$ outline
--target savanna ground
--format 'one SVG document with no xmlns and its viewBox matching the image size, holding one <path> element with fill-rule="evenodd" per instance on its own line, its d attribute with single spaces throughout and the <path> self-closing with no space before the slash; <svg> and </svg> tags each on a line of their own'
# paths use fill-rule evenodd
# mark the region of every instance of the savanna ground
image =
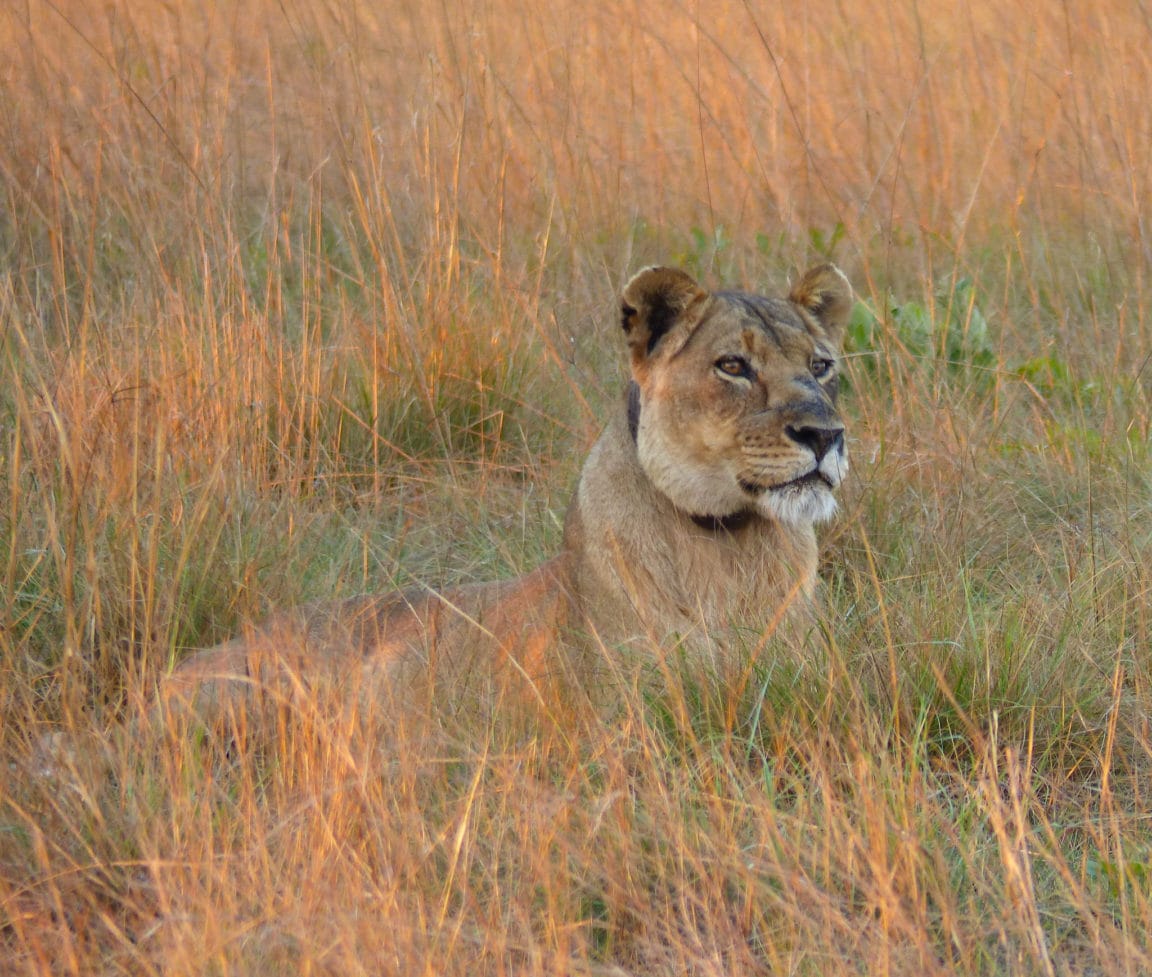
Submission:
<svg viewBox="0 0 1152 977">
<path fill-rule="evenodd" d="M 913 0 L 693 4 L 259 0 L 197 4 L 19 0 L 0 9 L 0 906 L 0 970 L 5 974 L 1137 975 L 1152 972 L 1152 702 L 1149 437 L 1152 382 L 1152 13 L 1130 0 L 920 5 Z M 580 460 L 619 394 L 623 370 L 615 307 L 619 287 L 642 263 L 680 263 L 709 283 L 781 290 L 804 264 L 833 257 L 858 288 L 846 398 L 854 466 L 839 520 L 824 532 L 825 623 L 802 654 L 769 648 L 737 689 L 692 676 L 624 694 L 611 719 L 576 729 L 445 710 L 402 721 L 341 709 L 289 710 L 238 747 L 131 723 L 165 668 L 265 611 L 311 598 L 515 574 L 553 550 Z"/>
</svg>

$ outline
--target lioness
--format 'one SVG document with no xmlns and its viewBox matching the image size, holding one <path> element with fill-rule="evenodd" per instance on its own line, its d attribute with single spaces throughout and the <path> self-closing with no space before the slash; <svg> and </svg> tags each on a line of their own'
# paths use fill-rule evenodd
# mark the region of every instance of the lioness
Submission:
<svg viewBox="0 0 1152 977">
<path fill-rule="evenodd" d="M 243 637 L 191 657 L 163 684 L 163 699 L 193 701 L 198 708 L 241 702 L 249 692 L 289 676 L 294 687 L 323 661 L 331 674 L 385 677 L 387 685 L 405 673 L 453 673 L 458 681 L 507 679 L 533 689 L 573 661 L 573 651 L 594 649 L 600 657 L 672 642 L 707 653 L 742 630 L 753 646 L 793 608 L 805 605 L 816 583 L 815 523 L 829 518 L 837 507 L 833 495 L 848 470 L 844 428 L 836 407 L 840 345 L 852 301 L 850 284 L 837 268 L 827 263 L 807 271 L 786 300 L 733 291 L 708 292 L 681 270 L 653 266 L 636 273 L 622 293 L 622 322 L 632 368 L 627 394 L 588 457 L 566 516 L 561 554 L 520 579 L 435 592 L 407 592 L 317 603 L 277 617 Z"/>
</svg>

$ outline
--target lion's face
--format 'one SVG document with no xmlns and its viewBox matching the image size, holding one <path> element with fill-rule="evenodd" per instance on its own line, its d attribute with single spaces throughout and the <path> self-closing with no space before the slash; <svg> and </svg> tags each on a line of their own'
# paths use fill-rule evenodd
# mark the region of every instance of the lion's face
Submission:
<svg viewBox="0 0 1152 977">
<path fill-rule="evenodd" d="M 623 319 L 639 394 L 638 417 L 632 418 L 640 463 L 655 486 L 681 510 L 690 515 L 724 517 L 747 511 L 787 523 L 810 523 L 829 518 L 837 508 L 833 494 L 848 471 L 844 429 L 836 407 L 841 337 L 852 303 L 850 285 L 832 264 L 810 269 L 786 300 L 736 292 L 707 293 L 682 271 L 650 267 L 633 278 L 623 293 Z"/>
</svg>

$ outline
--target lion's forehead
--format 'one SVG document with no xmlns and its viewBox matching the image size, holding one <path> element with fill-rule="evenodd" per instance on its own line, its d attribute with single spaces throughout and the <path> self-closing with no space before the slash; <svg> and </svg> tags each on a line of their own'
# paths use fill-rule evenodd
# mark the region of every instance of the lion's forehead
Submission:
<svg viewBox="0 0 1152 977">
<path fill-rule="evenodd" d="M 791 344 L 797 339 L 809 337 L 804 322 L 794 304 L 782 299 L 735 291 L 716 292 L 712 314 L 718 321 L 734 328 L 755 328 L 776 344 Z"/>
<path fill-rule="evenodd" d="M 813 354 L 834 358 L 837 352 L 828 344 L 819 342 L 808 330 L 796 307 L 788 301 L 740 292 L 717 292 L 697 331 L 698 338 L 713 351 L 746 352 L 766 364 L 806 362 Z"/>
</svg>

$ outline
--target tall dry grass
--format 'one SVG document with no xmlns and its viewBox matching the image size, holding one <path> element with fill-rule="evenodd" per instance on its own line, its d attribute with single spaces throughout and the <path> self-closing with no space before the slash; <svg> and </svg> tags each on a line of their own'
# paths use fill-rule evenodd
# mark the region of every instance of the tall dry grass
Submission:
<svg viewBox="0 0 1152 977">
<path fill-rule="evenodd" d="M 585 974 L 1137 974 L 1152 971 L 1149 415 L 1152 26 L 1137 4 L 915 4 L 611 4 L 278 2 L 102 5 L 26 0 L 0 10 L 0 431 L 0 972 L 18 974 L 510 973 Z M 621 369 L 613 308 L 620 283 L 642 262 L 678 262 L 710 282 L 780 288 L 796 267 L 830 255 L 859 288 L 847 397 L 855 470 L 839 521 L 826 534 L 826 625 L 803 655 L 771 650 L 737 690 L 689 673 L 663 690 L 637 687 L 605 721 L 577 727 L 451 709 L 371 716 L 338 702 L 287 711 L 239 749 L 128 724 L 163 668 L 267 609 L 319 596 L 515 573 L 551 549 L 580 458 L 617 396 Z"/>
</svg>

